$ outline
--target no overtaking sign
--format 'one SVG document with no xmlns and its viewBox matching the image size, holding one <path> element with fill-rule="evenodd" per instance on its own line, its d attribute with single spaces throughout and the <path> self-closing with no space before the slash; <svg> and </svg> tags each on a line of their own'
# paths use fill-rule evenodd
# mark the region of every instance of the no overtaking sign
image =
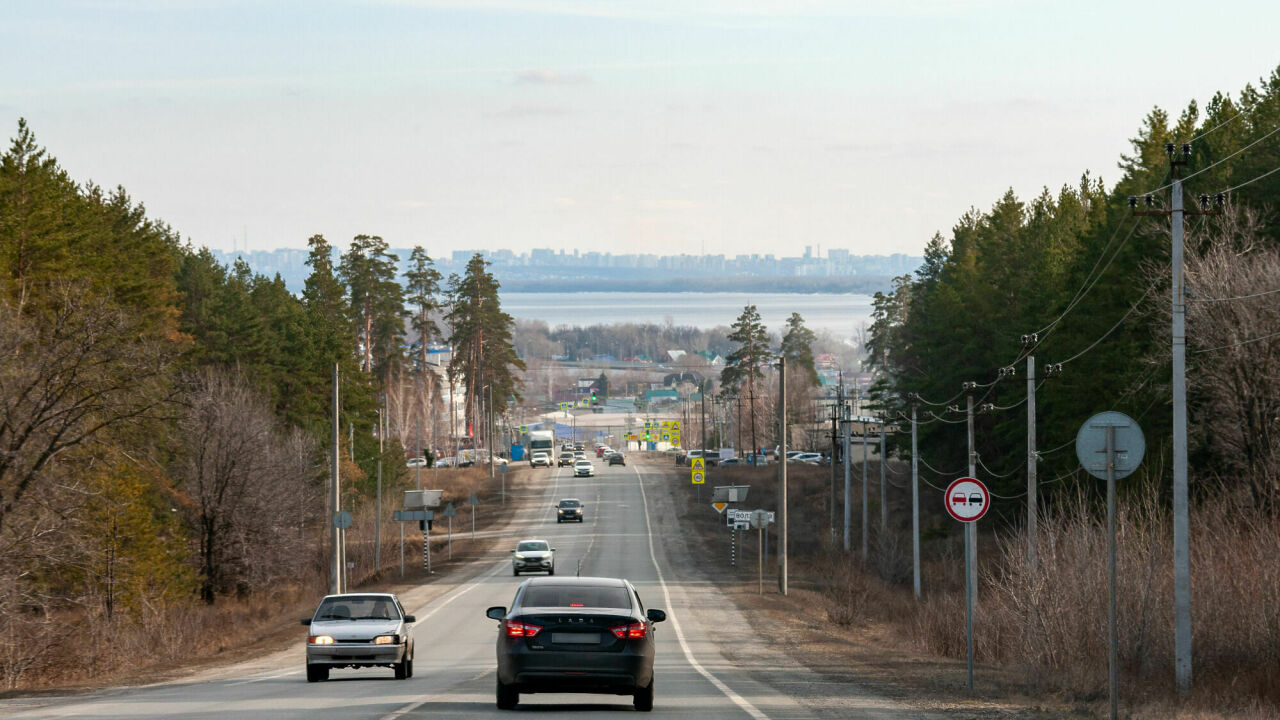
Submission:
<svg viewBox="0 0 1280 720">
<path fill-rule="evenodd" d="M 944 502 L 947 512 L 955 519 L 964 523 L 972 523 L 982 518 L 987 512 L 990 506 L 990 493 L 984 484 L 975 478 L 963 477 L 953 481 L 945 491 Z"/>
</svg>

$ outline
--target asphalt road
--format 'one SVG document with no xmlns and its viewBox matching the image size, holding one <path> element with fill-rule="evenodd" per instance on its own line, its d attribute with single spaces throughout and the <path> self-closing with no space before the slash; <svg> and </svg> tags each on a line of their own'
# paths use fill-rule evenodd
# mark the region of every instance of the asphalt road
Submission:
<svg viewBox="0 0 1280 720">
<path fill-rule="evenodd" d="M 0 715 L 11 718 L 358 718 L 381 719 L 510 717 L 518 714 L 561 713 L 588 719 L 633 712 L 630 696 L 553 694 L 522 695 L 515 711 L 498 711 L 494 702 L 496 622 L 483 616 L 487 606 L 509 605 L 521 578 L 512 577 L 509 556 L 504 551 L 443 594 L 419 605 L 406 595 L 406 609 L 417 615 L 415 677 L 397 682 L 389 669 L 337 670 L 326 683 L 305 682 L 302 626 L 297 642 L 267 657 L 177 681 L 63 697 L 47 697 L 0 701 Z M 701 718 L 920 717 L 883 699 L 860 696 L 845 684 L 826 683 L 836 705 L 822 702 L 823 680 L 806 669 L 789 665 L 785 656 L 769 659 L 767 668 L 749 668 L 727 661 L 720 648 L 745 626 L 724 607 L 706 608 L 715 601 L 714 588 L 677 578 L 688 569 L 670 567 L 655 511 L 655 496 L 666 493 L 656 467 L 598 465 L 596 478 L 573 478 L 569 468 L 536 470 L 546 489 L 517 511 L 509 529 L 512 545 L 522 538 L 546 538 L 556 549 L 557 575 L 580 574 L 629 578 L 636 586 L 646 607 L 667 609 L 669 620 L 657 626 L 654 718 Z M 579 497 L 587 508 L 585 523 L 557 525 L 553 505 L 561 497 Z"/>
</svg>

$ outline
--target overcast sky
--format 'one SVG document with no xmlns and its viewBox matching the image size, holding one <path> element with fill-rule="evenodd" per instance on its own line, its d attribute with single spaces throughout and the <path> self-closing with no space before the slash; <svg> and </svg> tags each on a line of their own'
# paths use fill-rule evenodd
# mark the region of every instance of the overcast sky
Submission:
<svg viewBox="0 0 1280 720">
<path fill-rule="evenodd" d="M 1174 111 L 1268 75 L 1280 61 L 1280 3 L 897 0 L 834 3 L 820 0 L 406 0 L 382 2 L 312 2 L 9 0 L 0 21 L 0 122 L 10 138 L 22 116 L 75 179 L 122 186 L 195 244 L 218 248 L 302 247 L 314 232 L 343 245 L 356 233 L 380 234 L 397 248 L 421 244 L 434 256 L 455 250 L 542 247 L 620 252 L 801 254 L 806 244 L 864 254 L 917 253 L 936 230 L 946 231 L 967 207 L 988 207 L 1010 186 L 1023 197 L 1076 181 L 1086 169 L 1114 183 L 1117 159 L 1155 104 Z"/>
</svg>

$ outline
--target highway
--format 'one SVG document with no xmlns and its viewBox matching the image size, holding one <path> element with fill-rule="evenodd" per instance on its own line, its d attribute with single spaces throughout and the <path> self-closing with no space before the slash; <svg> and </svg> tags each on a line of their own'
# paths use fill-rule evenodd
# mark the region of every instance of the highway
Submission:
<svg viewBox="0 0 1280 720">
<path fill-rule="evenodd" d="M 665 465 L 609 467 L 598 461 L 596 478 L 573 478 L 568 467 L 534 470 L 546 487 L 517 509 L 507 529 L 511 539 L 546 538 L 556 549 L 557 575 L 573 574 L 581 561 L 581 574 L 630 578 L 647 607 L 667 609 L 669 620 L 658 625 L 654 718 L 821 718 L 826 717 L 917 718 L 923 716 L 883 698 L 863 696 L 847 683 L 832 683 L 770 648 L 760 648 L 761 661 L 748 667 L 727 661 L 721 650 L 725 643 L 750 642 L 751 632 L 746 620 L 710 585 L 690 578 L 695 572 L 675 558 L 659 527 L 671 528 L 671 474 Z M 417 591 L 402 595 L 407 610 L 417 616 L 415 672 L 411 679 L 396 681 L 390 669 L 336 670 L 327 683 L 305 682 L 302 626 L 295 642 L 258 660 L 230 665 L 175 681 L 68 696 L 23 698 L 0 701 L 0 715 L 10 718 L 364 718 L 386 720 L 425 718 L 493 718 L 562 711 L 585 719 L 633 712 L 630 696 L 558 694 L 522 695 L 515 711 L 498 711 L 494 700 L 496 623 L 483 615 L 487 606 L 509 605 L 521 578 L 512 577 L 509 555 L 504 550 L 426 600 Z M 556 524 L 553 505 L 560 497 L 577 497 L 585 503 L 587 516 L 583 524 Z"/>
</svg>

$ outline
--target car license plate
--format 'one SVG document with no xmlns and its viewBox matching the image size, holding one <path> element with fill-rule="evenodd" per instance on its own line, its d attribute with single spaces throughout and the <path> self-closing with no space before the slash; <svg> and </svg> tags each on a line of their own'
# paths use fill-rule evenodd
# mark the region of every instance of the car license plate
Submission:
<svg viewBox="0 0 1280 720">
<path fill-rule="evenodd" d="M 556 644 L 600 644 L 600 635 L 597 633 L 552 633 L 552 642 Z"/>
</svg>

